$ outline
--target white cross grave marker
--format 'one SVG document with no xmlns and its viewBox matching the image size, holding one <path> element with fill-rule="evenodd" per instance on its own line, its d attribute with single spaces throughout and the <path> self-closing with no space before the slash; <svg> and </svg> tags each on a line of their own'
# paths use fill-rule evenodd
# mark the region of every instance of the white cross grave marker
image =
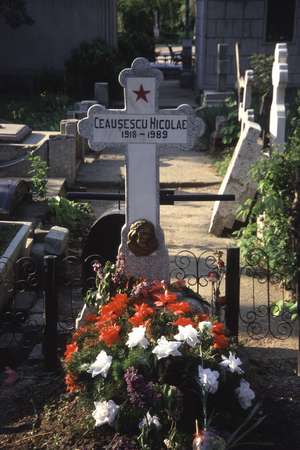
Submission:
<svg viewBox="0 0 300 450">
<path fill-rule="evenodd" d="M 133 61 L 131 68 L 122 70 L 119 76 L 119 81 L 124 89 L 125 103 L 125 108 L 120 110 L 107 109 L 101 105 L 95 105 L 89 108 L 87 117 L 78 122 L 78 130 L 80 135 L 86 138 L 91 149 L 99 151 L 113 144 L 124 151 L 126 155 L 126 185 L 125 189 L 126 205 L 126 220 L 122 232 L 120 250 L 125 258 L 125 267 L 128 274 L 135 276 L 140 276 L 150 279 L 168 279 L 169 275 L 168 253 L 164 241 L 164 235 L 160 225 L 159 153 L 157 149 L 169 147 L 185 150 L 192 149 L 198 139 L 204 132 L 205 126 L 202 120 L 196 117 L 192 107 L 188 105 L 181 105 L 176 109 L 169 109 L 159 110 L 158 103 L 158 89 L 164 75 L 158 70 L 152 67 L 146 58 L 138 58 Z M 157 246 L 147 254 L 138 255 L 128 248 L 128 234 L 133 224 L 144 219 L 154 225 Z M 142 236 L 141 241 L 146 240 L 148 231 Z"/>
<path fill-rule="evenodd" d="M 286 43 L 277 43 L 275 48 L 272 72 L 273 97 L 270 114 L 270 120 L 269 129 L 271 137 L 271 143 L 275 150 L 282 152 L 285 148 L 286 120 L 285 93 L 288 82 L 288 49 Z"/>
</svg>

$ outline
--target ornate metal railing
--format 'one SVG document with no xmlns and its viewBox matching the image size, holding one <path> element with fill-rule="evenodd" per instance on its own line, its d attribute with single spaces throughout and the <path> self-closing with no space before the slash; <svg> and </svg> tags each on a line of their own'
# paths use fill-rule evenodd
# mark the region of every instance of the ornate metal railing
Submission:
<svg viewBox="0 0 300 450">
<path fill-rule="evenodd" d="M 225 288 L 224 287 L 225 263 L 223 260 L 224 250 L 217 249 L 205 249 L 198 255 L 189 250 L 183 250 L 176 254 L 172 261 L 170 276 L 171 280 L 184 280 L 187 286 L 195 291 L 197 295 L 199 295 L 210 303 L 212 313 L 220 316 L 221 312 L 222 301 L 224 298 L 224 293 L 221 295 Z"/>
<path fill-rule="evenodd" d="M 44 340 L 48 324 L 51 329 L 52 322 L 56 322 L 52 328 L 53 334 L 57 328 L 59 333 L 68 333 L 74 329 L 76 318 L 83 304 L 83 298 L 85 291 L 95 285 L 95 273 L 92 268 L 94 262 L 102 259 L 97 255 L 92 255 L 84 260 L 76 256 L 68 256 L 62 259 L 56 258 L 56 264 L 54 277 L 49 274 L 47 266 L 47 257 L 39 262 L 30 257 L 22 257 L 13 264 L 8 264 L 5 271 L 0 278 L 0 291 L 5 300 L 5 308 L 0 313 L 0 348 L 17 348 L 20 354 L 25 348 L 30 348 L 38 341 Z M 53 316 L 53 308 L 57 308 Z M 48 305 L 45 304 L 48 298 Z"/>
<path fill-rule="evenodd" d="M 41 321 L 38 313 L 32 314 L 31 313 L 43 299 L 41 280 L 42 273 L 39 268 L 38 264 L 30 257 L 22 257 L 12 265 L 7 261 L 5 271 L 2 272 L 0 279 L 1 294 L 7 302 L 4 310 L 0 315 L 0 348 L 21 345 L 25 347 L 29 346 L 33 336 L 36 335 L 41 328 Z M 41 314 L 43 308 L 41 306 Z"/>
<path fill-rule="evenodd" d="M 270 268 L 270 259 L 267 253 L 261 250 L 250 257 L 240 271 L 242 281 L 245 285 L 245 289 L 242 284 L 241 292 L 240 327 L 251 339 L 259 340 L 268 337 L 282 340 L 290 338 L 296 330 L 297 324 L 297 320 L 292 320 L 291 314 L 284 308 L 280 308 L 277 304 L 280 300 L 284 302 L 284 291 L 283 282 L 284 278 L 281 274 L 272 272 Z M 247 286 L 248 301 L 244 301 L 244 294 Z"/>
<path fill-rule="evenodd" d="M 171 280 L 185 280 L 187 286 L 194 290 L 196 295 L 200 296 L 210 304 L 211 312 L 225 322 L 232 336 L 246 335 L 252 339 L 261 339 L 267 337 L 279 339 L 287 339 L 295 332 L 297 321 L 293 321 L 289 312 L 274 305 L 275 301 L 283 297 L 280 281 L 282 277 L 271 273 L 268 258 L 265 254 L 239 268 L 239 250 L 235 248 L 225 250 L 206 249 L 197 254 L 189 250 L 182 250 L 171 259 Z M 91 255 L 83 261 L 79 256 L 68 256 L 62 259 L 47 256 L 39 263 L 28 257 L 20 258 L 14 265 L 9 267 L 0 280 L 0 290 L 7 298 L 7 310 L 0 312 L 0 348 L 12 346 L 29 349 L 38 338 L 48 342 L 53 356 L 55 349 L 51 339 L 59 333 L 68 333 L 73 330 L 78 313 L 82 307 L 85 292 L 95 286 L 95 273 L 92 266 L 96 262 L 104 263 L 100 255 Z"/>
<path fill-rule="evenodd" d="M 268 255 L 262 251 L 258 253 L 243 265 L 232 279 L 231 273 L 226 275 L 226 269 L 229 268 L 227 250 L 205 250 L 199 254 L 186 250 L 181 251 L 174 256 L 172 261 L 171 278 L 178 280 L 185 280 L 187 286 L 210 302 L 212 312 L 220 317 L 221 308 L 225 305 L 230 321 L 236 324 L 236 332 L 241 336 L 245 335 L 252 339 L 259 340 L 267 337 L 282 340 L 287 339 L 296 333 L 298 321 L 292 319 L 291 313 L 277 305 L 276 301 L 284 299 L 284 290 L 282 286 L 282 274 L 271 273 Z M 229 283 L 239 291 L 238 303 L 234 304 L 233 294 L 234 290 L 227 284 Z M 226 255 L 226 265 L 223 261 L 223 254 Z"/>
</svg>

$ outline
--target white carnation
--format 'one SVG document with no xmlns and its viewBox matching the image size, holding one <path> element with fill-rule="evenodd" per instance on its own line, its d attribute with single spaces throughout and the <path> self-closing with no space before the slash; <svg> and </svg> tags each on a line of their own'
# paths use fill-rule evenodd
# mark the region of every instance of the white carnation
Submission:
<svg viewBox="0 0 300 450">
<path fill-rule="evenodd" d="M 95 421 L 95 426 L 100 426 L 107 423 L 107 424 L 111 425 L 113 424 L 118 411 L 119 407 L 113 400 L 108 400 L 110 401 L 100 401 L 94 402 L 95 408 L 95 409 L 92 414 L 93 417 Z"/>
<path fill-rule="evenodd" d="M 152 353 L 156 354 L 157 358 L 160 359 L 165 358 L 169 356 L 181 356 L 181 353 L 177 349 L 181 346 L 181 342 L 173 341 L 169 341 L 164 337 L 166 336 L 162 336 L 161 338 L 157 340 L 157 345 L 152 351 Z"/>
<path fill-rule="evenodd" d="M 234 390 L 238 396 L 239 402 L 241 406 L 243 409 L 247 409 L 251 406 L 252 402 L 252 401 L 255 397 L 255 395 L 254 391 L 250 388 L 250 384 L 246 380 L 242 378 L 240 382 L 240 386 Z"/>
<path fill-rule="evenodd" d="M 198 373 L 199 381 L 201 385 L 206 392 L 214 394 L 218 389 L 218 386 L 219 372 L 208 368 L 206 369 L 199 365 L 198 368 Z"/>
<path fill-rule="evenodd" d="M 145 349 L 149 346 L 149 342 L 147 338 L 145 337 L 146 327 L 142 326 L 140 326 L 132 329 L 132 330 L 128 335 L 128 339 L 126 343 L 126 344 L 129 348 L 133 348 L 134 347 L 139 346 Z"/>
<path fill-rule="evenodd" d="M 88 370 L 86 371 L 92 374 L 92 378 L 100 374 L 101 375 L 105 378 L 106 378 L 109 369 L 112 363 L 112 356 L 107 355 L 107 354 L 103 349 L 97 356 L 95 362 L 91 364 Z"/>
<path fill-rule="evenodd" d="M 189 346 L 194 347 L 199 343 L 199 340 L 197 331 L 190 323 L 189 325 L 183 326 L 179 325 L 178 327 L 179 333 L 174 336 L 175 339 L 179 341 L 183 341 L 187 343 Z"/>
</svg>

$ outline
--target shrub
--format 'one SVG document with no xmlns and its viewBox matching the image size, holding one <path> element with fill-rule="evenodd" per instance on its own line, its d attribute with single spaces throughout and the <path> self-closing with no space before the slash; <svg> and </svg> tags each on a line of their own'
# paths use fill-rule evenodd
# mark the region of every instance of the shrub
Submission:
<svg viewBox="0 0 300 450">
<path fill-rule="evenodd" d="M 32 193 L 41 198 L 45 198 L 47 190 L 47 173 L 48 169 L 47 162 L 42 160 L 39 155 L 35 155 L 31 153 L 28 158 L 31 164 L 31 168 L 29 174 L 31 175 L 32 183 Z"/>
<path fill-rule="evenodd" d="M 228 97 L 225 101 L 225 113 L 226 121 L 222 127 L 220 131 L 221 136 L 223 144 L 224 144 L 225 148 L 234 148 L 238 140 L 240 134 L 240 130 L 241 126 L 238 120 L 238 108 L 237 101 L 232 97 Z"/>
<path fill-rule="evenodd" d="M 88 232 L 88 227 L 91 223 L 93 219 L 92 209 L 89 203 L 77 202 L 69 200 L 63 197 L 57 196 L 48 200 L 49 210 L 53 220 L 56 225 L 63 226 L 69 229 L 71 233 L 75 236 L 83 236 Z"/>
<path fill-rule="evenodd" d="M 233 150 L 235 149 L 227 149 L 222 155 L 221 159 L 219 159 L 215 160 L 214 165 L 218 174 L 219 175 L 223 177 L 225 176 L 228 167 L 232 158 Z"/>
<path fill-rule="evenodd" d="M 96 39 L 90 42 L 82 42 L 80 46 L 73 51 L 70 58 L 65 63 L 65 85 L 67 93 L 72 96 L 78 98 L 88 97 L 93 98 L 94 88 L 94 82 L 109 82 L 110 91 L 110 95 L 113 96 L 116 87 L 118 71 L 118 61 L 116 51 L 110 47 L 100 39 Z"/>
<path fill-rule="evenodd" d="M 121 57 L 125 58 L 126 66 L 136 57 L 144 57 L 153 60 L 154 58 L 155 43 L 153 31 L 154 24 L 153 7 L 152 2 L 145 2 L 142 0 L 120 0 L 118 5 L 119 9 L 121 26 L 122 32 L 119 39 L 119 48 Z"/>
<path fill-rule="evenodd" d="M 272 93 L 272 71 L 273 59 L 274 61 L 273 55 L 259 54 L 253 54 L 250 58 L 250 64 L 251 68 L 254 72 L 254 83 L 253 85 L 255 93 L 260 97 L 267 95 Z"/>
<path fill-rule="evenodd" d="M 134 32 L 127 32 L 119 33 L 118 40 L 118 47 L 120 58 L 124 67 L 129 67 L 134 59 L 138 57 L 144 57 L 150 60 L 153 60 L 154 50 L 154 43 L 152 38 L 148 34 L 141 32 L 141 33 L 133 31 Z"/>
<path fill-rule="evenodd" d="M 69 104 L 70 104 L 70 99 L 64 95 L 52 94 L 46 91 L 42 91 L 39 95 L 28 98 L 23 98 L 15 100 L 14 96 L 5 96 L 0 104 L 0 116 L 6 120 L 18 123 L 24 123 L 36 130 L 57 131 L 60 129 L 60 121 L 65 114 Z"/>
<path fill-rule="evenodd" d="M 251 174 L 258 186 L 258 197 L 254 207 L 249 199 L 240 209 L 239 214 L 245 217 L 249 216 L 249 224 L 238 232 L 238 236 L 243 257 L 252 264 L 261 266 L 277 275 L 288 285 L 292 282 L 296 274 L 296 256 L 293 247 L 293 237 L 291 231 L 291 210 L 294 197 L 295 181 L 295 167 L 300 168 L 300 139 L 296 130 L 287 150 L 283 153 L 273 152 L 270 156 L 264 158 L 256 163 L 252 169 Z M 262 229 L 257 235 L 257 218 L 263 214 L 264 222 Z"/>
</svg>

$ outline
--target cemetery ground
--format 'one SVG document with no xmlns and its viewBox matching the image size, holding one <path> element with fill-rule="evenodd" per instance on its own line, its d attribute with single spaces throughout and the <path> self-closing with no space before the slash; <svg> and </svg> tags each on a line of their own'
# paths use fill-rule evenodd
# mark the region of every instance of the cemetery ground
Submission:
<svg viewBox="0 0 300 450">
<path fill-rule="evenodd" d="M 11 384 L 1 385 L 0 396 L 0 404 L 6 406 L 0 408 L 0 449 L 46 449 L 77 450 L 117 449 L 112 440 L 113 433 L 110 428 L 100 427 L 98 430 L 88 426 L 89 414 L 84 404 L 80 403 L 75 394 L 66 394 L 64 382 L 64 374 L 61 370 L 50 372 L 46 370 L 42 361 L 27 361 L 16 366 L 17 380 L 11 379 Z M 299 448 L 300 434 L 298 419 L 300 412 L 300 378 L 296 376 L 296 335 L 282 341 L 268 338 L 257 341 L 250 340 L 241 322 L 241 337 L 240 341 L 243 361 L 246 361 L 250 382 L 256 393 L 257 399 L 262 401 L 262 408 L 266 418 L 262 425 L 246 441 L 252 441 L 251 445 L 235 447 L 241 450 L 245 448 L 252 450 L 260 448 L 269 448 L 275 450 L 295 450 Z M 185 249 L 197 253 L 208 248 L 224 248 L 230 244 L 231 238 L 217 238 L 207 233 L 213 204 L 209 202 L 194 203 L 177 203 L 173 206 L 161 205 L 161 220 L 171 258 L 180 250 Z M 221 180 L 216 174 L 209 157 L 202 153 L 185 152 L 187 153 L 171 152 L 162 155 L 160 165 L 162 187 L 174 187 L 179 192 L 217 193 Z M 90 182 L 90 190 L 98 191 L 93 182 L 93 174 L 99 176 L 99 171 L 104 184 L 101 190 L 117 191 L 123 185 L 124 173 L 123 155 L 106 151 L 98 158 L 91 154 L 87 157 L 87 163 L 81 171 L 78 178 L 79 184 Z M 245 309 L 251 300 L 250 295 L 252 287 L 251 282 L 243 278 L 241 307 Z M 117 203 L 92 201 L 96 217 L 108 208 L 117 208 Z M 63 334 L 60 343 L 60 355 L 62 358 L 65 344 L 69 336 Z M 264 296 L 263 287 L 257 295 Z M 264 443 L 269 445 L 265 447 L 259 447 Z"/>
</svg>

